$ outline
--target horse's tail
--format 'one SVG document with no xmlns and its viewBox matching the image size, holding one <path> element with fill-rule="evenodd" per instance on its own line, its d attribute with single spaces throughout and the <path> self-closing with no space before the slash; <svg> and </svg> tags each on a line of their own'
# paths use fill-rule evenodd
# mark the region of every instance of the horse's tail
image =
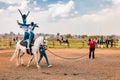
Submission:
<svg viewBox="0 0 120 80">
<path fill-rule="evenodd" d="M 11 62 L 16 56 L 17 50 L 17 48 L 10 59 Z"/>
<path fill-rule="evenodd" d="M 18 57 L 19 49 L 19 47 L 18 49 L 16 44 L 16 48 L 15 51 L 10 59 L 11 62 L 15 57 Z"/>
</svg>

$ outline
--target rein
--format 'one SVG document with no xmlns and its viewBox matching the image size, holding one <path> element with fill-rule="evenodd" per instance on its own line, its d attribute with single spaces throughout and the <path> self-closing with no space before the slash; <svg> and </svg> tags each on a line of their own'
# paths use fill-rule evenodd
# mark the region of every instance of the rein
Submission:
<svg viewBox="0 0 120 80">
<path fill-rule="evenodd" d="M 88 54 L 82 55 L 84 56 L 74 57 L 65 57 L 57 55 L 51 51 L 47 49 L 49 52 L 50 53 L 57 57 L 64 59 L 72 59 L 70 60 L 80 59 L 86 56 L 88 56 Z"/>
</svg>

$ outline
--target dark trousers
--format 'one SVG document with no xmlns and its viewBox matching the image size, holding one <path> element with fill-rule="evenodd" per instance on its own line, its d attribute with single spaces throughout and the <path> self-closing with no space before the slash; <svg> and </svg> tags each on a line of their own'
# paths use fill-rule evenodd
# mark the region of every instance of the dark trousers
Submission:
<svg viewBox="0 0 120 80">
<path fill-rule="evenodd" d="M 48 59 L 45 49 L 39 49 L 40 55 L 40 59 L 39 57 L 38 63 L 40 63 L 41 59 L 42 61 L 43 55 L 46 60 L 47 65 L 49 66 L 50 65 Z"/>
<path fill-rule="evenodd" d="M 30 32 L 29 35 L 28 47 L 29 49 L 31 46 L 31 44 L 34 38 L 34 33 L 32 32 Z"/>
<path fill-rule="evenodd" d="M 95 53 L 94 55 L 95 48 L 90 48 L 89 51 L 89 58 L 93 58 L 94 60 L 95 56 Z"/>
<path fill-rule="evenodd" d="M 25 43 L 28 38 L 29 40 L 29 33 L 25 31 L 24 34 L 23 40 Z"/>
</svg>

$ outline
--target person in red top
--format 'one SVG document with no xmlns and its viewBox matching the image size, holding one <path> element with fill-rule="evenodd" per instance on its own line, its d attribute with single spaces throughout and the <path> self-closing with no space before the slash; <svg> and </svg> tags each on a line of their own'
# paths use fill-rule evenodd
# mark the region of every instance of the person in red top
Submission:
<svg viewBox="0 0 120 80">
<path fill-rule="evenodd" d="M 88 42 L 89 48 L 89 60 L 91 58 L 95 59 L 95 54 L 94 54 L 96 42 L 95 40 L 89 39 L 89 44 Z"/>
</svg>

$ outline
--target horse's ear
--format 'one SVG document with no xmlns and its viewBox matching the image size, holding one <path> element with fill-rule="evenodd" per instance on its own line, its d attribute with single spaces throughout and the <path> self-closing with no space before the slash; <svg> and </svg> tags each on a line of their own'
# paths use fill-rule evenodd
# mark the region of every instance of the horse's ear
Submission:
<svg viewBox="0 0 120 80">
<path fill-rule="evenodd" d="M 48 38 L 46 35 L 45 39 L 47 40 Z"/>
<path fill-rule="evenodd" d="M 43 39 L 46 40 L 49 38 L 47 36 L 43 36 Z"/>
</svg>

